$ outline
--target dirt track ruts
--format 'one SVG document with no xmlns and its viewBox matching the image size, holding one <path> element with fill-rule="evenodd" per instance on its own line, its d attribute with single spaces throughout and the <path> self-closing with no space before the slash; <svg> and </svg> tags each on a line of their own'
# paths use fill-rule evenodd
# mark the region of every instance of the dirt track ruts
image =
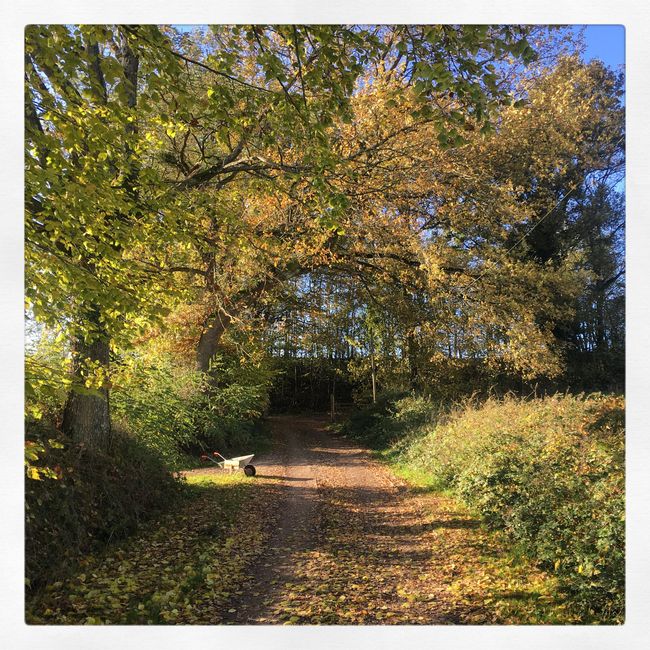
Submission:
<svg viewBox="0 0 650 650">
<path fill-rule="evenodd" d="M 258 481 L 281 487 L 269 519 L 275 523 L 265 550 L 250 566 L 242 594 L 230 603 L 223 622 L 233 624 L 306 623 L 354 624 L 399 623 L 439 624 L 464 622 L 468 613 L 480 619 L 482 614 L 474 608 L 456 604 L 446 589 L 456 574 L 455 565 L 450 559 L 454 530 L 466 533 L 477 524 L 473 519 L 442 506 L 437 512 L 410 491 L 367 451 L 350 441 L 327 432 L 327 417 L 278 416 L 270 418 L 273 434 L 273 447 L 270 453 L 255 459 Z M 438 533 L 446 531 L 444 543 Z"/>
</svg>

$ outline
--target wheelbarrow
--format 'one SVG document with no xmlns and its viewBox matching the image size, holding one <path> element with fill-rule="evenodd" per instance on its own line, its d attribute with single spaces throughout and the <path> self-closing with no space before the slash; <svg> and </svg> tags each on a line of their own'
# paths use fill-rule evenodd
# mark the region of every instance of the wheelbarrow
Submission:
<svg viewBox="0 0 650 650">
<path fill-rule="evenodd" d="M 256 469 L 250 462 L 253 458 L 255 454 L 246 455 L 227 459 L 218 452 L 214 451 L 211 456 L 204 454 L 200 458 L 204 460 L 209 460 L 222 469 L 227 469 L 231 472 L 242 468 L 246 476 L 254 476 L 256 473 Z M 218 462 L 217 458 L 221 458 L 222 460 Z"/>
</svg>

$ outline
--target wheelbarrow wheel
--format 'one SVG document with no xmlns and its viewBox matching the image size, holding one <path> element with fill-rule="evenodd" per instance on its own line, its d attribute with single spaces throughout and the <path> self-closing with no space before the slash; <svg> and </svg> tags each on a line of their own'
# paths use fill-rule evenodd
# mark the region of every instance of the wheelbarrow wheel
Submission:
<svg viewBox="0 0 650 650">
<path fill-rule="evenodd" d="M 256 472 L 256 470 L 254 466 L 250 464 L 249 464 L 244 467 L 244 472 L 246 476 L 255 476 Z"/>
</svg>

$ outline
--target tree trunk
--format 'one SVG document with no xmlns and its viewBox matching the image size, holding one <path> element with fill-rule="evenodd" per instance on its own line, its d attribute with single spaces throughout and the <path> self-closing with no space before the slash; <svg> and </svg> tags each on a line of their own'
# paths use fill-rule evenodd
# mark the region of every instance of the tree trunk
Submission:
<svg viewBox="0 0 650 650">
<path fill-rule="evenodd" d="M 218 313 L 207 318 L 204 324 L 202 332 L 197 348 L 197 368 L 205 373 L 209 371 L 211 362 L 217 351 L 219 341 L 225 330 L 232 320 L 231 316 L 220 309 Z"/>
<path fill-rule="evenodd" d="M 105 450 L 109 448 L 111 441 L 111 428 L 108 387 L 105 385 L 93 394 L 80 392 L 74 389 L 69 392 L 64 410 L 63 421 L 63 431 L 76 442 L 82 442 L 90 448 Z M 108 337 L 104 336 L 89 344 L 80 339 L 75 342 L 74 349 L 75 358 L 74 362 L 73 373 L 77 381 L 84 380 L 83 368 L 86 361 L 97 362 L 107 371 L 109 362 L 109 342 Z"/>
<path fill-rule="evenodd" d="M 605 302 L 604 291 L 598 295 L 596 302 L 596 311 L 595 318 L 596 322 L 595 333 L 595 343 L 596 351 L 601 352 L 607 349 L 605 315 Z"/>
<path fill-rule="evenodd" d="M 377 403 L 376 402 L 376 372 L 375 359 L 374 340 L 374 336 L 371 335 L 370 342 L 370 349 L 371 371 L 372 399 L 373 404 Z"/>
<path fill-rule="evenodd" d="M 406 335 L 409 376 L 409 384 L 412 390 L 417 389 L 418 379 L 418 369 L 417 365 L 418 353 L 418 345 L 415 334 L 412 330 L 409 330 Z"/>
<path fill-rule="evenodd" d="M 74 389 L 68 394 L 63 417 L 63 430 L 74 440 L 92 448 L 105 450 L 109 448 L 112 436 L 109 406 L 109 386 L 105 384 L 94 393 L 80 392 Z M 110 339 L 108 333 L 101 331 L 90 344 L 79 337 L 73 342 L 73 369 L 74 381 L 79 385 L 83 385 L 85 378 L 85 365 L 87 361 L 98 363 L 107 375 L 109 363 Z M 118 59 L 123 68 L 124 77 L 126 81 L 125 102 L 127 107 L 135 109 L 137 102 L 137 87 L 139 59 L 130 46 L 126 35 L 122 34 Z M 89 52 L 93 59 L 92 68 L 96 77 L 95 81 L 96 101 L 100 104 L 106 104 L 108 95 L 100 64 L 100 54 L 97 45 L 89 45 Z M 124 188 L 134 201 L 137 200 L 136 184 L 138 171 L 137 165 L 133 164 L 126 170 Z M 126 136 L 125 147 L 127 154 L 133 155 L 133 147 L 129 139 L 137 131 L 136 122 L 125 125 Z M 101 307 L 95 305 L 87 312 L 82 313 L 82 317 L 97 327 L 99 323 L 99 312 Z M 89 272 L 94 272 L 94 261 L 90 259 L 82 263 Z"/>
</svg>

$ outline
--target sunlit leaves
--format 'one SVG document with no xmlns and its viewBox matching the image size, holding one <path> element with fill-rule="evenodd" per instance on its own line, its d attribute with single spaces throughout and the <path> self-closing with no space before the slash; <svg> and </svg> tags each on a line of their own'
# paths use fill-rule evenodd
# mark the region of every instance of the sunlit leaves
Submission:
<svg viewBox="0 0 650 650">
<path fill-rule="evenodd" d="M 153 26 L 33 26 L 27 29 L 27 105 L 35 110 L 41 125 L 28 123 L 29 141 L 26 178 L 29 195 L 27 229 L 27 297 L 37 318 L 90 332 L 93 328 L 79 316 L 79 305 L 91 299 L 100 307 L 101 327 L 118 336 L 149 314 L 154 321 L 164 308 L 165 294 L 171 291 L 164 278 L 152 272 L 158 264 L 147 265 L 178 238 L 177 205 L 169 205 L 168 171 L 154 163 L 169 141 L 181 157 L 178 170 L 189 177 L 202 167 L 209 168 L 236 145 L 237 136 L 247 148 L 245 167 L 272 167 L 282 172 L 286 164 L 299 165 L 301 178 L 312 185 L 314 206 L 323 228 L 341 231 L 340 222 L 349 202 L 344 193 L 330 183 L 320 183 L 325 170 L 332 172 L 338 163 L 330 145 L 337 119 L 351 123 L 350 102 L 359 77 L 369 65 L 379 65 L 385 55 L 382 30 L 342 26 L 214 27 L 212 32 L 195 33 L 196 44 Z M 428 97 L 428 82 L 461 94 L 468 81 L 428 55 L 444 50 L 468 64 L 464 52 L 490 48 L 485 31 L 429 28 L 404 50 L 404 35 L 397 40 L 397 52 L 407 52 L 413 64 L 417 94 Z M 128 42 L 139 62 L 138 97 L 134 101 L 122 54 Z M 443 147 L 461 146 L 464 138 L 453 129 L 438 136 Z M 504 29 L 496 42 L 510 48 L 511 30 Z M 418 109 L 424 118 L 432 111 L 426 102 Z M 197 104 L 194 89 L 203 87 L 204 96 Z M 525 48 L 519 43 L 512 51 L 525 57 Z M 74 301 L 67 294 L 73 285 L 77 291 Z M 405 31 L 399 27 L 383 30 L 399 34 Z M 283 147 L 279 154 L 265 149 Z"/>
<path fill-rule="evenodd" d="M 110 55 L 128 35 L 122 30 L 91 26 L 73 29 L 32 27 L 27 30 L 27 49 L 31 57 L 27 64 L 27 103 L 33 102 L 44 126 L 42 130 L 28 127 L 28 138 L 34 143 L 27 159 L 26 188 L 28 193 L 26 229 L 26 293 L 28 304 L 37 318 L 52 325 L 65 325 L 69 331 L 92 336 L 94 326 L 85 319 L 79 306 L 83 304 L 100 306 L 100 326 L 116 337 L 145 311 L 155 318 L 162 305 L 152 275 L 128 254 L 146 238 L 153 244 L 160 242 L 167 231 L 158 227 L 156 218 L 143 219 L 147 213 L 154 215 L 156 210 L 138 203 L 148 194 L 144 183 L 154 179 L 145 173 L 136 184 L 142 148 L 135 122 L 145 118 L 142 111 L 136 112 L 124 95 L 124 68 L 117 54 Z M 157 50 L 152 50 L 148 61 L 141 66 L 144 79 L 152 72 L 147 66 L 162 61 Z M 102 41 L 98 60 L 87 44 L 96 43 L 98 39 Z M 97 77 L 97 64 L 101 67 L 101 77 Z M 176 127 L 172 124 L 166 124 L 168 132 Z M 97 90 L 100 86 L 106 90 L 106 96 Z M 150 28 L 143 28 L 151 37 Z"/>
<path fill-rule="evenodd" d="M 24 455 L 24 465 L 27 479 L 40 481 L 44 479 L 60 479 L 62 475 L 62 470 L 60 466 L 50 467 L 44 464 L 48 451 L 52 449 L 59 449 L 63 448 L 63 444 L 59 441 L 55 439 L 50 439 L 45 442 L 29 440 L 25 440 Z"/>
</svg>

